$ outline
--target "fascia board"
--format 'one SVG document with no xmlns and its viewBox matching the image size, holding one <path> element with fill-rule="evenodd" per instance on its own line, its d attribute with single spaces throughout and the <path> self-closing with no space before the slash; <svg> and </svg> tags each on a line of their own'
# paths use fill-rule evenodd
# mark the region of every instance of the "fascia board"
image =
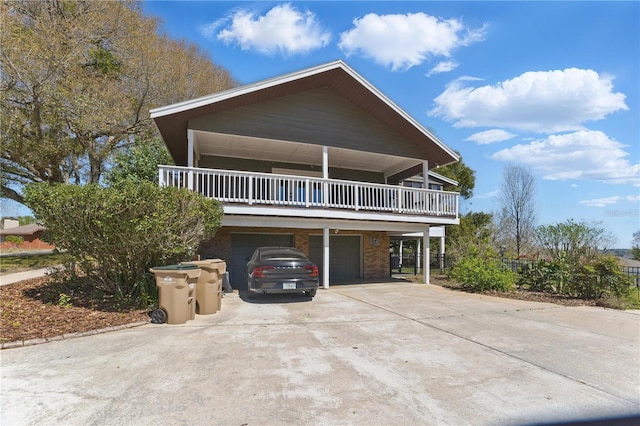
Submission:
<svg viewBox="0 0 640 426">
<path fill-rule="evenodd" d="M 454 186 L 457 186 L 459 182 L 434 172 L 430 171 L 429 172 L 429 176 L 445 182 L 450 184 Z"/>
</svg>

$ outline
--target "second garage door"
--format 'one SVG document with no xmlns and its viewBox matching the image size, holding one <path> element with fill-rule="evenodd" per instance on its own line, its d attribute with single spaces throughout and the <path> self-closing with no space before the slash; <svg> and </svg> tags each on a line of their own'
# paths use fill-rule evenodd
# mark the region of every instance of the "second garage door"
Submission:
<svg viewBox="0 0 640 426">
<path fill-rule="evenodd" d="M 360 279 L 362 275 L 361 236 L 345 235 L 330 236 L 330 281 L 343 281 L 356 279 Z M 309 243 L 309 250 L 310 260 L 317 264 L 322 274 L 323 268 L 323 236 L 310 236 Z"/>
<path fill-rule="evenodd" d="M 232 252 L 232 263 L 230 269 L 230 277 L 231 285 L 234 289 L 243 290 L 247 290 L 247 275 L 246 266 L 247 262 L 257 247 L 266 246 L 276 246 L 293 247 L 294 241 L 294 236 L 290 234 L 250 234 L 234 233 L 231 236 Z"/>
</svg>

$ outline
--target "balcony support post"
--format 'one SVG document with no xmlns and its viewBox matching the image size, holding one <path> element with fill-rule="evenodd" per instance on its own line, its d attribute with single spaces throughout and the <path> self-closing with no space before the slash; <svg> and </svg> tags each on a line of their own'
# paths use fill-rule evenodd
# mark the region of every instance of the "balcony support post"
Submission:
<svg viewBox="0 0 640 426">
<path fill-rule="evenodd" d="M 444 235 L 440 237 L 439 258 L 439 269 L 442 271 L 444 269 L 445 249 L 445 237 Z"/>
<path fill-rule="evenodd" d="M 322 168 L 323 178 L 325 181 L 322 185 L 322 205 L 327 206 L 329 202 L 329 189 L 327 181 L 329 177 L 328 166 L 328 146 L 323 146 Z M 328 286 L 328 281 L 327 284 Z"/>
<path fill-rule="evenodd" d="M 188 189 L 193 190 L 194 188 L 193 181 L 194 181 L 193 177 L 194 157 L 194 132 L 191 128 L 187 130 L 188 148 L 188 155 L 187 159 L 189 164 L 187 164 L 190 169 L 188 172 L 188 181 L 187 185 Z"/>
<path fill-rule="evenodd" d="M 425 159 L 423 162 L 423 188 L 425 189 L 429 189 L 429 162 Z"/>
<path fill-rule="evenodd" d="M 329 227 L 325 227 L 323 230 L 323 282 L 322 284 L 324 289 L 329 289 L 330 257 L 330 252 L 329 248 L 330 246 L 330 242 Z"/>
<path fill-rule="evenodd" d="M 426 229 L 423 233 L 423 268 L 424 284 L 430 284 L 430 247 L 429 234 L 430 230 L 428 224 Z"/>
</svg>

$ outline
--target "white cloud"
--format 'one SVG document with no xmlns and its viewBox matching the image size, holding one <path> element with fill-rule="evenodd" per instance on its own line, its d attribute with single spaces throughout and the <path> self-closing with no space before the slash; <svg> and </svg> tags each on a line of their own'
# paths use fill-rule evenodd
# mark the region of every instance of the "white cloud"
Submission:
<svg viewBox="0 0 640 426">
<path fill-rule="evenodd" d="M 613 197 L 600 198 L 596 199 L 586 200 L 580 201 L 580 204 L 596 207 L 604 207 L 608 205 L 617 204 L 618 202 L 622 202 L 626 201 L 631 202 L 636 202 L 640 201 L 640 196 L 628 196 L 624 197 L 618 196 L 611 196 Z"/>
<path fill-rule="evenodd" d="M 484 144 L 489 144 L 509 140 L 517 135 L 501 129 L 493 129 L 485 131 L 476 133 L 472 135 L 465 139 L 465 141 L 471 141 L 481 145 Z"/>
<path fill-rule="evenodd" d="M 603 76 L 592 70 L 570 68 L 563 70 L 532 72 L 527 72 L 515 78 L 501 82 L 494 86 L 490 85 L 475 87 L 468 86 L 469 78 L 453 81 L 434 101 L 436 106 L 427 114 L 437 116 L 454 123 L 455 127 L 470 127 L 491 126 L 544 133 L 581 130 L 583 123 L 602 119 L 609 114 L 619 110 L 627 110 L 624 93 L 613 93 L 612 78 Z"/>
<path fill-rule="evenodd" d="M 533 141 L 527 144 L 521 144 L 496 152 L 491 158 L 504 161 L 523 163 L 542 173 L 544 179 L 553 180 L 564 180 L 568 179 L 591 180 L 617 184 L 632 184 L 640 187 L 640 164 L 631 164 L 627 158 L 629 154 L 623 150 L 624 145 L 599 131 L 582 131 L 566 134 L 552 135 L 542 140 Z"/>
<path fill-rule="evenodd" d="M 608 205 L 615 204 L 622 198 L 618 196 L 611 196 L 613 197 L 601 198 L 597 199 L 587 200 L 580 201 L 580 205 L 581 204 L 594 207 L 604 207 Z"/>
<path fill-rule="evenodd" d="M 426 75 L 426 76 L 430 76 L 436 74 L 447 72 L 449 72 L 458 67 L 459 65 L 457 62 L 450 60 L 446 61 L 444 61 L 440 62 L 429 71 Z"/>
<path fill-rule="evenodd" d="M 461 21 L 456 19 L 445 20 L 422 13 L 379 15 L 371 13 L 353 21 L 354 26 L 351 30 L 341 33 L 339 47 L 346 55 L 359 54 L 373 59 L 376 63 L 390 67 L 394 70 L 405 70 L 420 64 L 430 58 L 435 57 L 449 58 L 455 48 L 480 41 L 484 38 L 486 27 L 474 30 L 465 27 Z"/>
<path fill-rule="evenodd" d="M 331 38 L 331 33 L 323 29 L 317 21 L 314 14 L 308 10 L 303 12 L 288 4 L 284 4 L 274 7 L 262 16 L 256 16 L 256 13 L 246 9 L 238 9 L 229 17 L 200 28 L 201 32 L 206 35 L 213 36 L 219 27 L 226 26 L 215 36 L 220 40 L 228 44 L 237 44 L 243 50 L 253 50 L 266 54 L 282 53 L 287 54 L 305 53 L 326 46 Z"/>
<path fill-rule="evenodd" d="M 495 190 L 482 194 L 476 195 L 475 194 L 474 199 L 492 199 L 498 197 L 500 194 L 500 189 L 495 189 Z"/>
</svg>

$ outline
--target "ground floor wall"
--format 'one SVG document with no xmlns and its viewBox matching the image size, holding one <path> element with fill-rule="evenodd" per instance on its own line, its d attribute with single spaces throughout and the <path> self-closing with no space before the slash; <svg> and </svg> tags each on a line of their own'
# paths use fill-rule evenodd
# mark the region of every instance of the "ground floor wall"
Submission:
<svg viewBox="0 0 640 426">
<path fill-rule="evenodd" d="M 47 243 L 41 240 L 40 237 L 42 235 L 19 235 L 24 241 L 16 246 L 13 242 L 6 241 L 6 236 L 3 236 L 0 240 L 0 250 L 20 249 L 23 250 L 48 249 L 55 249 L 55 246 Z"/>
<path fill-rule="evenodd" d="M 224 227 L 219 229 L 214 238 L 203 243 L 198 251 L 202 258 L 220 258 L 225 260 L 228 265 L 227 269 L 231 271 L 240 271 L 246 262 L 246 258 L 239 258 L 237 252 L 234 260 L 233 234 L 261 234 L 288 235 L 292 237 L 293 245 L 309 256 L 313 254 L 311 244 L 314 240 L 323 235 L 323 229 L 270 228 L 262 227 Z M 339 231 L 331 230 L 331 239 L 346 236 L 359 236 L 361 243 L 360 249 L 359 270 L 360 278 L 366 279 L 379 278 L 386 278 L 390 276 L 389 237 L 386 232 L 374 231 Z M 268 238 L 260 237 L 261 244 L 266 244 Z M 237 283 L 242 285 L 239 279 L 235 279 Z M 282 241 L 281 237 L 273 240 Z M 235 266 L 234 263 L 241 263 Z"/>
</svg>

